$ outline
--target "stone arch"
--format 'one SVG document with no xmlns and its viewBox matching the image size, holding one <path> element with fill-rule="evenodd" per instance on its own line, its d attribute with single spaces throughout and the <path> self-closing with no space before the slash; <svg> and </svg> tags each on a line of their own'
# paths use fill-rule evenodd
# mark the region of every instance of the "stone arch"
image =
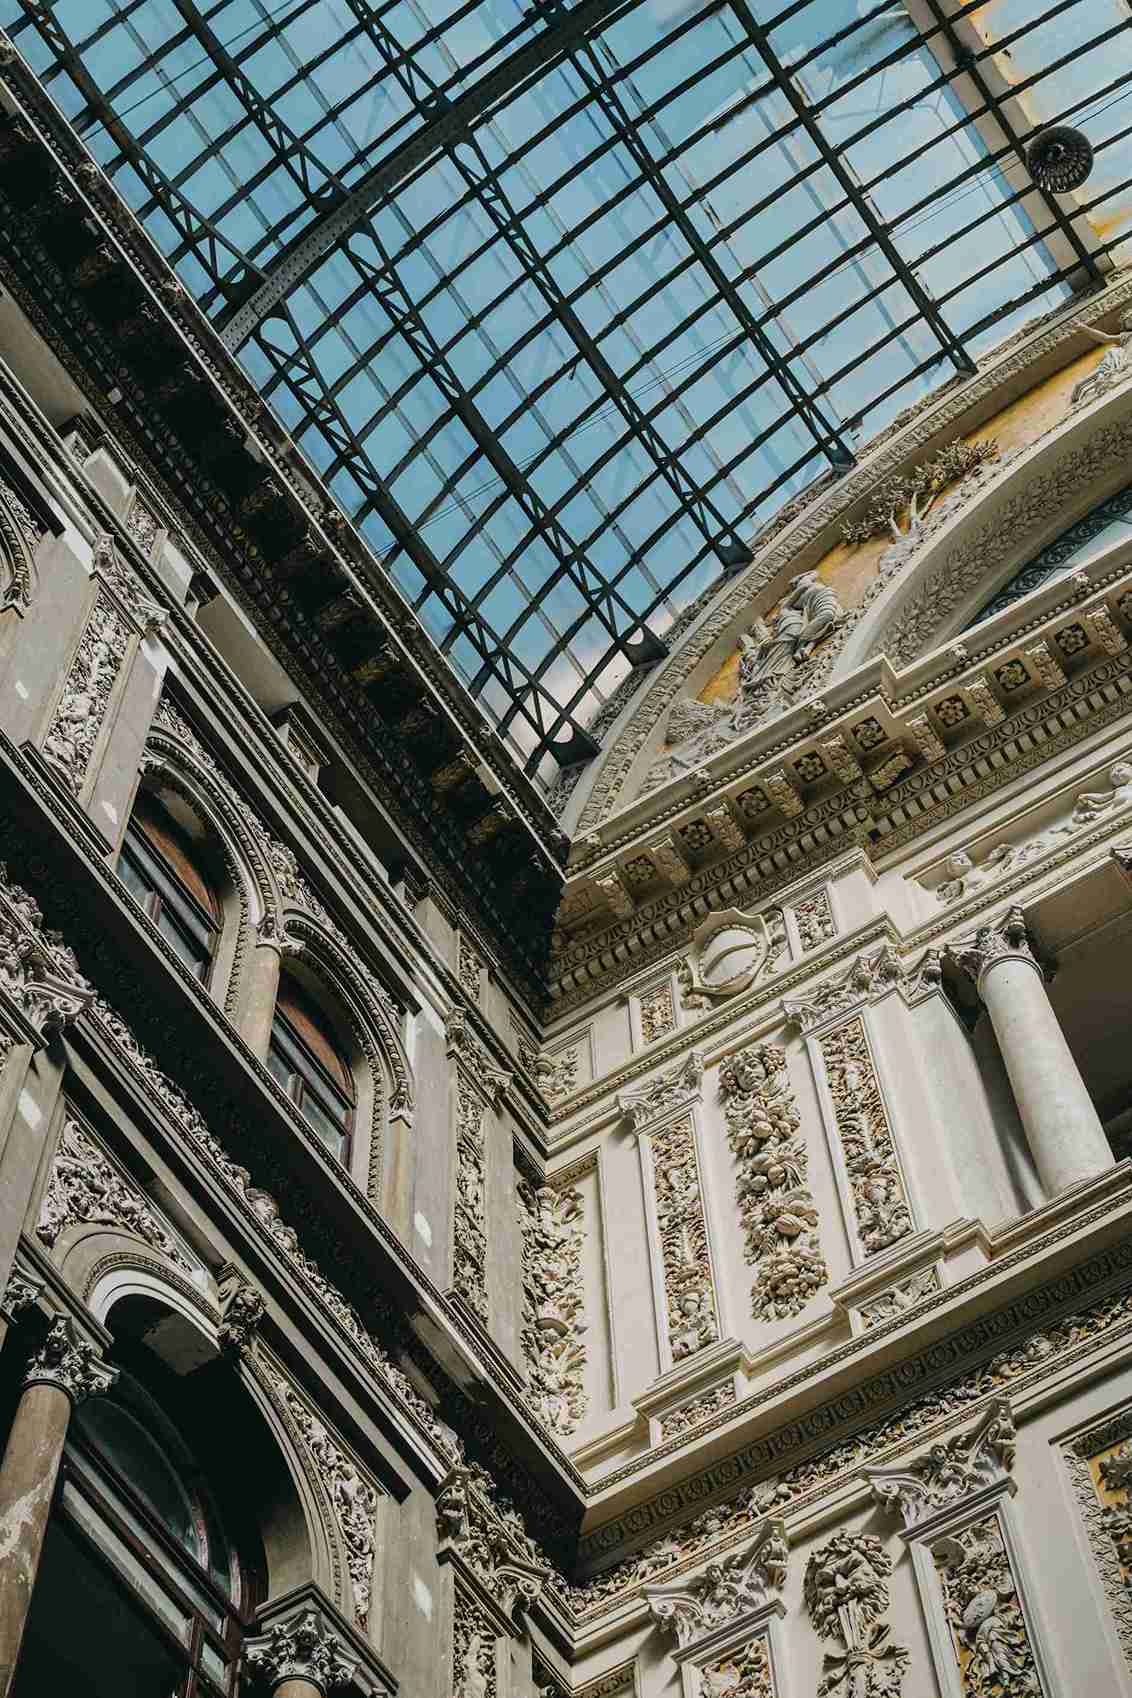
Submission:
<svg viewBox="0 0 1132 1698">
<path fill-rule="evenodd" d="M 364 1147 L 357 1150 L 351 1173 L 376 1208 L 388 1213 L 401 1188 L 414 1109 L 414 1078 L 398 1026 L 398 1012 L 389 995 L 330 925 L 303 908 L 287 905 L 282 914 L 283 949 L 288 968 L 312 979 L 316 993 L 343 1026 L 354 1053 L 348 1058 L 356 1073 L 358 1129 L 364 1129 Z"/>
<path fill-rule="evenodd" d="M 22 614 L 34 597 L 37 581 L 34 547 L 29 538 L 26 519 L 22 524 L 11 493 L 4 483 L 0 480 L 0 612 L 13 608 Z"/>
<path fill-rule="evenodd" d="M 969 501 L 931 532 L 903 565 L 858 612 L 831 672 L 832 679 L 844 676 L 882 653 L 897 670 L 958 636 L 1019 567 L 1099 503 L 1128 483 L 1132 448 L 1132 387 L 1126 385 L 1068 416 L 1015 457 Z"/>
<path fill-rule="evenodd" d="M 232 1451 L 230 1475 L 214 1453 L 202 1459 L 214 1464 L 210 1481 L 225 1520 L 239 1533 L 240 1525 L 253 1534 L 266 1572 L 261 1577 L 270 1599 L 312 1579 L 334 1596 L 334 1574 L 342 1567 L 330 1544 L 326 1517 L 311 1477 L 310 1463 L 284 1421 L 253 1356 L 259 1346 L 223 1357 L 218 1341 L 219 1308 L 210 1314 L 184 1280 L 136 1246 L 106 1251 L 88 1269 L 89 1306 L 119 1345 L 128 1340 L 135 1351 L 143 1345 L 185 1394 L 167 1414 L 190 1442 L 202 1435 L 184 1418 L 188 1409 L 207 1410 L 207 1421 L 196 1424 L 212 1430 L 211 1443 L 219 1452 L 222 1434 Z"/>
<path fill-rule="evenodd" d="M 224 925 L 211 990 L 230 1018 L 236 1010 L 258 927 L 277 907 L 280 898 L 261 834 L 211 766 L 199 757 L 198 752 L 160 721 L 155 724 L 148 740 L 138 787 L 174 793 L 195 816 L 203 833 L 217 850 L 225 872 L 225 887 L 221 893 Z"/>
</svg>

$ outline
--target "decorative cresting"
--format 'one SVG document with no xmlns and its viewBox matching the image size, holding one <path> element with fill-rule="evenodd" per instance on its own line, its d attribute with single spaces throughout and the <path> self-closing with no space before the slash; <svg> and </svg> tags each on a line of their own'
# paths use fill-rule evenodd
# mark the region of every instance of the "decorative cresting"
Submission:
<svg viewBox="0 0 1132 1698">
<path fill-rule="evenodd" d="M 95 992 L 80 972 L 74 955 L 56 934 L 44 930 L 42 913 L 28 893 L 10 879 L 6 866 L 0 861 L 0 1066 L 15 1043 L 24 1042 L 37 1048 L 79 1016 L 93 1001 Z"/>
<path fill-rule="evenodd" d="M 289 1426 L 313 1464 L 313 1472 L 328 1503 L 344 1554 L 350 1578 L 354 1617 L 363 1629 L 367 1625 L 371 1601 L 376 1547 L 375 1523 L 379 1501 L 378 1493 L 363 1476 L 354 1462 L 281 1373 L 268 1367 L 264 1375 Z"/>
<path fill-rule="evenodd" d="M 817 1698 L 899 1698 L 910 1659 L 907 1650 L 889 1640 L 890 1628 L 881 1618 L 889 1607 L 888 1579 L 893 1561 L 876 1535 L 857 1532 L 839 1533 L 810 1556 L 804 1578 L 804 1597 L 810 1619 L 820 1638 L 837 1642 L 839 1649 L 826 1653 Z"/>
<path fill-rule="evenodd" d="M 777 1624 L 785 1609 L 778 1594 L 786 1579 L 788 1550 L 783 1522 L 771 1519 L 761 1524 L 748 1547 L 708 1566 L 702 1578 L 688 1586 L 645 1591 L 652 1617 L 678 1641 L 673 1657 L 681 1669 L 685 1698 L 711 1698 L 731 1693 L 737 1698 L 787 1698 L 781 1675 L 783 1659 Z"/>
<path fill-rule="evenodd" d="M 507 1698 L 500 1694 L 497 1643 L 503 1637 L 517 1637 L 521 1630 L 517 1618 L 538 1599 L 551 1573 L 528 1536 L 516 1511 L 492 1502 L 489 1476 L 475 1464 L 455 1467 L 440 1484 L 436 1501 L 439 1563 L 453 1567 L 455 1580 L 452 1686 L 453 1698 Z"/>
<path fill-rule="evenodd" d="M 358 1672 L 358 1660 L 349 1654 L 340 1635 L 323 1612 L 303 1604 L 292 1614 L 272 1623 L 264 1634 L 245 1640 L 243 1658 L 244 1669 L 264 1682 L 272 1693 L 286 1681 L 304 1681 L 315 1687 L 325 1698 L 353 1682 Z"/>
<path fill-rule="evenodd" d="M 758 1270 L 751 1292 L 752 1313 L 756 1319 L 775 1320 L 799 1314 L 828 1281 L 828 1271 L 819 1245 L 817 1208 L 807 1186 L 808 1157 L 783 1047 L 768 1042 L 751 1046 L 724 1061 L 718 1074 L 729 1144 L 736 1159 L 738 1204 L 744 1231 L 745 1259 Z"/>
<path fill-rule="evenodd" d="M 1029 1623 L 1007 1519 L 1011 1494 L 1015 1428 L 1009 1402 L 994 1397 L 970 1432 L 933 1445 L 925 1454 L 907 1464 L 863 1470 L 879 1503 L 901 1516 L 929 1626 L 929 1634 L 943 1690 L 975 1698 L 999 1698 L 1003 1693 L 1038 1694 L 1049 1690 L 1040 1675 L 1040 1659 Z"/>
<path fill-rule="evenodd" d="M 687 955 L 680 965 L 679 979 L 683 1004 L 692 1008 L 706 1007 L 740 993 L 754 984 L 785 947 L 786 939 L 780 910 L 771 910 L 772 929 L 763 913 L 749 915 L 736 908 L 727 908 L 710 915 L 693 934 Z"/>
<path fill-rule="evenodd" d="M 946 878 L 936 888 L 935 895 L 941 903 L 949 905 L 1045 856 L 1082 831 L 1132 807 L 1132 762 L 1122 761 L 1113 764 L 1108 775 L 1109 787 L 1104 790 L 1081 792 L 1067 818 L 1018 843 L 1001 842 L 991 847 L 976 865 L 969 850 L 961 849 L 950 856 L 945 864 Z"/>
<path fill-rule="evenodd" d="M 485 1325 L 488 1321 L 486 1175 L 487 1154 L 484 1119 L 489 1108 L 494 1108 L 512 1082 L 512 1073 L 492 1067 L 484 1049 L 469 1028 L 464 1009 L 452 1009 L 447 1022 L 447 1052 L 455 1064 L 456 1106 L 456 1182 L 454 1206 L 453 1286 Z"/>
<path fill-rule="evenodd" d="M 64 1392 L 73 1405 L 109 1390 L 118 1379 L 118 1370 L 102 1361 L 96 1345 L 81 1336 L 71 1317 L 59 1315 L 53 1320 L 42 1344 L 30 1359 L 23 1380 L 24 1386 L 50 1385 Z"/>
<path fill-rule="evenodd" d="M 390 1118 L 411 1121 L 414 1103 L 414 1077 L 401 1037 L 401 1009 L 327 911 L 300 870 L 294 853 L 272 835 L 202 744 L 171 700 L 165 695 L 158 706 L 143 765 L 146 771 L 164 770 L 179 788 L 188 776 L 194 791 L 224 830 L 219 834 L 226 847 L 229 836 L 238 845 L 254 881 L 259 901 L 258 941 L 284 955 L 302 955 L 312 970 L 332 984 L 342 1000 L 360 1046 L 369 1061 L 376 1085 L 388 1075 L 389 1095 L 386 1111 Z M 380 1091 L 375 1092 L 373 1148 L 380 1151 Z M 242 889 L 242 870 L 234 863 L 230 869 L 235 884 Z"/>
<path fill-rule="evenodd" d="M 90 772 L 93 754 L 116 686 L 137 639 L 164 622 L 165 612 L 147 597 L 135 573 L 119 558 L 112 535 L 101 532 L 96 538 L 92 577 L 95 587 L 94 600 L 76 648 L 70 660 L 43 741 L 43 754 L 76 796 L 81 794 Z"/>
<path fill-rule="evenodd" d="M 67 1113 L 52 1164 L 50 1178 L 42 1203 L 35 1236 L 51 1248 L 71 1225 L 98 1224 L 116 1228 L 143 1241 L 190 1275 L 198 1270 L 157 1212 L 134 1185 L 128 1182 L 73 1114 Z"/>
<path fill-rule="evenodd" d="M 815 1040 L 824 1068 L 837 1138 L 841 1149 L 846 1185 L 862 1253 L 867 1257 L 887 1248 L 914 1230 L 912 1211 L 864 1019 L 858 1014 L 832 1030 L 825 1031 Z"/>
<path fill-rule="evenodd" d="M 522 1231 L 523 1315 L 520 1336 L 528 1377 L 527 1399 L 551 1432 L 571 1434 L 585 1415 L 587 1402 L 583 1375 L 586 1361 L 582 1256 L 584 1233 L 582 1193 L 570 1187 L 550 1185 L 533 1186 L 521 1181 L 518 1187 Z"/>
<path fill-rule="evenodd" d="M 1025 916 L 1020 908 L 1015 907 L 949 947 L 949 958 L 972 979 L 989 1015 L 1039 1176 L 1049 1196 L 1078 1183 L 1098 1177 L 1113 1165 L 1113 1155 L 1092 1099 L 1048 997 L 1043 969 L 1030 945 Z"/>
<path fill-rule="evenodd" d="M 35 582 L 34 551 L 45 533 L 42 523 L 36 519 L 10 485 L 0 478 L 0 613 L 12 608 L 22 613 L 31 603 Z"/>
</svg>

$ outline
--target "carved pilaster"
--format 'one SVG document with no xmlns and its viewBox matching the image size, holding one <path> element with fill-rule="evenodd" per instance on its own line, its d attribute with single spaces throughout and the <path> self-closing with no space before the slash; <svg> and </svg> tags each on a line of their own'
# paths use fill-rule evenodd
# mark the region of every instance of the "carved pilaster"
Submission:
<svg viewBox="0 0 1132 1698">
<path fill-rule="evenodd" d="M 914 1231 L 912 1209 L 864 1018 L 859 1014 L 832 1030 L 827 1030 L 814 1040 L 822 1061 L 848 1199 L 862 1253 L 868 1258 Z"/>
<path fill-rule="evenodd" d="M 245 1640 L 243 1658 L 244 1668 L 262 1680 L 273 1692 L 286 1681 L 305 1681 L 325 1696 L 350 1684 L 358 1673 L 358 1660 L 353 1657 L 337 1631 L 322 1612 L 311 1606 L 303 1606 L 291 1616 L 272 1623 L 264 1634 Z"/>
<path fill-rule="evenodd" d="M 62 1390 L 73 1405 L 110 1389 L 118 1378 L 118 1370 L 101 1361 L 97 1347 L 81 1335 L 70 1317 L 58 1316 L 52 1323 L 43 1343 L 30 1360 L 23 1379 L 24 1386 L 50 1385 Z"/>
<path fill-rule="evenodd" d="M 819 1240 L 817 1207 L 807 1185 L 808 1156 L 783 1048 L 767 1043 L 751 1046 L 726 1060 L 720 1068 L 719 1081 L 729 1144 L 736 1161 L 736 1194 L 744 1231 L 745 1260 L 758 1271 L 751 1289 L 752 1313 L 756 1319 L 774 1320 L 799 1314 L 829 1279 Z"/>
<path fill-rule="evenodd" d="M 37 1305 L 44 1289 L 43 1281 L 14 1268 L 10 1274 L 0 1302 L 0 1317 L 9 1323 L 26 1311 Z"/>
<path fill-rule="evenodd" d="M 581 1256 L 584 1233 L 581 1193 L 574 1189 L 549 1185 L 533 1187 L 520 1183 L 519 1194 L 522 1218 L 523 1317 L 520 1336 L 528 1374 L 528 1400 L 551 1431 L 567 1435 L 574 1431 L 586 1412 L 584 1321 L 584 1291 Z"/>
<path fill-rule="evenodd" d="M 999 1698 L 1003 1693 L 1037 1695 L 1050 1692 L 1042 1673 L 1043 1661 L 1009 1520 L 1015 1428 L 1009 1402 L 996 1396 L 971 1430 L 935 1445 L 903 1465 L 863 1470 L 879 1504 L 900 1516 L 927 1619 L 931 1646 L 942 1690 L 969 1698 Z"/>
</svg>

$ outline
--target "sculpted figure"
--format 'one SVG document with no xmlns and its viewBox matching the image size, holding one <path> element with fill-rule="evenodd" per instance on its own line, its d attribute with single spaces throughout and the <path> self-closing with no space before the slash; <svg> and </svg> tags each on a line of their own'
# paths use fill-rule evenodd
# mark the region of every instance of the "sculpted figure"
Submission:
<svg viewBox="0 0 1132 1698">
<path fill-rule="evenodd" d="M 775 616 L 772 628 L 761 617 L 756 620 L 749 635 L 741 636 L 740 682 L 743 690 L 790 672 L 811 654 L 814 648 L 844 617 L 844 611 L 834 591 L 811 570 L 795 577 Z"/>
<path fill-rule="evenodd" d="M 1108 346 L 1099 364 L 1075 385 L 1071 393 L 1069 407 L 1070 411 L 1094 401 L 1127 379 L 1132 371 L 1132 312 L 1128 311 L 1121 316 L 1117 335 L 1112 335 L 1078 322 L 1078 327 L 1094 340 Z"/>
<path fill-rule="evenodd" d="M 1132 804 L 1132 763 L 1122 761 L 1114 764 L 1109 773 L 1110 790 L 1098 792 L 1087 792 L 1078 797 L 1068 823 L 1064 830 L 1072 830 L 1085 826 L 1104 813 Z"/>
</svg>

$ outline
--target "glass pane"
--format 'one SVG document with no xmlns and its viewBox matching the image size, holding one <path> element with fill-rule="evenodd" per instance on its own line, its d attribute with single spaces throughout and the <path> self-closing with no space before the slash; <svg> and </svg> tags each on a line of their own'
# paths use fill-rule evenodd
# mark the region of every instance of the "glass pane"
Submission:
<svg viewBox="0 0 1132 1698">
<path fill-rule="evenodd" d="M 53 1518 L 48 1530 L 11 1698 L 45 1698 L 79 1693 L 88 1698 L 170 1698 L 181 1691 L 187 1670 L 185 1655 L 170 1644 L 137 1601 L 116 1580 L 63 1519 Z"/>
<path fill-rule="evenodd" d="M 134 1416 L 109 1396 L 89 1399 L 78 1406 L 74 1417 L 76 1425 L 93 1446 L 130 1485 L 170 1535 L 198 1561 L 205 1560 L 204 1544 L 190 1498 L 168 1457 Z"/>
</svg>

